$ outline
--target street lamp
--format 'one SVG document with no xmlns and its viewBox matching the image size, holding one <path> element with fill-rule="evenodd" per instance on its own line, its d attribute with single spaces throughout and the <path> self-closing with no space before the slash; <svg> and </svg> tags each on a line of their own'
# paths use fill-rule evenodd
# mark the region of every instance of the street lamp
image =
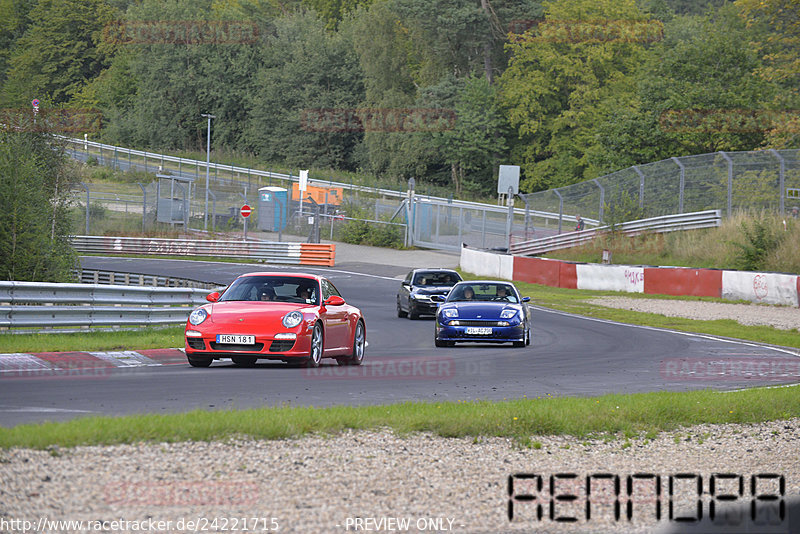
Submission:
<svg viewBox="0 0 800 534">
<path fill-rule="evenodd" d="M 200 116 L 208 118 L 207 143 L 207 158 L 206 177 L 205 200 L 204 225 L 204 230 L 207 231 L 208 214 L 209 192 L 209 178 L 210 156 L 211 123 L 211 120 L 217 117 L 210 114 L 203 114 Z"/>
</svg>

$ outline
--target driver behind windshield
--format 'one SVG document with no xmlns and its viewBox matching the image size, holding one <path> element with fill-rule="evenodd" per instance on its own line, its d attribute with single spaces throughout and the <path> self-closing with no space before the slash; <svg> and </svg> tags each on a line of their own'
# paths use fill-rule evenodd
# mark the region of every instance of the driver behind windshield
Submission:
<svg viewBox="0 0 800 534">
<path fill-rule="evenodd" d="M 275 301 L 276 297 L 275 291 L 270 287 L 265 287 L 260 290 L 259 297 L 259 301 Z"/>
</svg>

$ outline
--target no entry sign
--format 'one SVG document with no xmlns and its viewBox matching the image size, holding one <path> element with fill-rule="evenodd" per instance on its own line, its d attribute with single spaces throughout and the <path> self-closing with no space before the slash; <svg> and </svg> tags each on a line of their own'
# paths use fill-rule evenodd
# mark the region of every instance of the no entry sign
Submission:
<svg viewBox="0 0 800 534">
<path fill-rule="evenodd" d="M 252 208 L 248 205 L 246 204 L 241 207 L 241 213 L 242 217 L 246 218 L 249 217 L 252 212 Z"/>
</svg>

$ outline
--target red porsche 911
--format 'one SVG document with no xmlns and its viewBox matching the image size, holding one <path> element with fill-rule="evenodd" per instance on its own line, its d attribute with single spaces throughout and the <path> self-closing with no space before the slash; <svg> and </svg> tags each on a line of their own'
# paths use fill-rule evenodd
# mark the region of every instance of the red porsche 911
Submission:
<svg viewBox="0 0 800 534">
<path fill-rule="evenodd" d="M 325 278 L 316 275 L 257 272 L 242 275 L 232 282 L 222 293 L 214 292 L 207 296 L 208 303 L 194 310 L 189 316 L 185 330 L 186 354 L 190 365 L 197 367 L 208 367 L 214 359 L 229 358 L 238 366 L 253 366 L 258 359 L 280 360 L 317 368 L 322 358 L 335 358 L 340 365 L 361 365 L 364 358 L 366 342 L 365 322 L 360 310 L 347 304 L 333 284 Z"/>
</svg>

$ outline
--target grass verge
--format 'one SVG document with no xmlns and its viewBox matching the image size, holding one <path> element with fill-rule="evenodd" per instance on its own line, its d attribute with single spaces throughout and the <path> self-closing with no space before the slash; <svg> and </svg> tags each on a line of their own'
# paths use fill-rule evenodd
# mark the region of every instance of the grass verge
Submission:
<svg viewBox="0 0 800 534">
<path fill-rule="evenodd" d="M 184 343 L 183 335 L 184 331 L 183 325 L 165 328 L 145 328 L 138 330 L 68 333 L 28 334 L 14 334 L 8 333 L 0 334 L 0 353 L 19 353 L 42 352 L 130 350 L 172 347 L 183 347 Z"/>
<path fill-rule="evenodd" d="M 789 387 L 724 393 L 707 390 L 682 393 L 664 392 L 627 395 L 608 395 L 592 398 L 549 397 L 498 402 L 479 401 L 471 402 L 410 403 L 361 407 L 339 406 L 327 408 L 299 407 L 275 407 L 245 410 L 215 411 L 200 410 L 174 415 L 144 415 L 120 417 L 86 417 L 62 423 L 25 424 L 10 428 L 0 428 L 0 448 L 21 447 L 42 449 L 51 446 L 103 445 L 142 442 L 214 441 L 235 438 L 274 439 L 295 438 L 317 433 L 332 434 L 348 429 L 365 430 L 389 428 L 400 434 L 412 432 L 429 432 L 444 437 L 493 436 L 514 438 L 520 445 L 531 445 L 530 437 L 536 435 L 569 435 L 580 437 L 611 435 L 628 438 L 705 423 L 751 423 L 800 417 L 800 399 L 797 388 Z"/>
</svg>

